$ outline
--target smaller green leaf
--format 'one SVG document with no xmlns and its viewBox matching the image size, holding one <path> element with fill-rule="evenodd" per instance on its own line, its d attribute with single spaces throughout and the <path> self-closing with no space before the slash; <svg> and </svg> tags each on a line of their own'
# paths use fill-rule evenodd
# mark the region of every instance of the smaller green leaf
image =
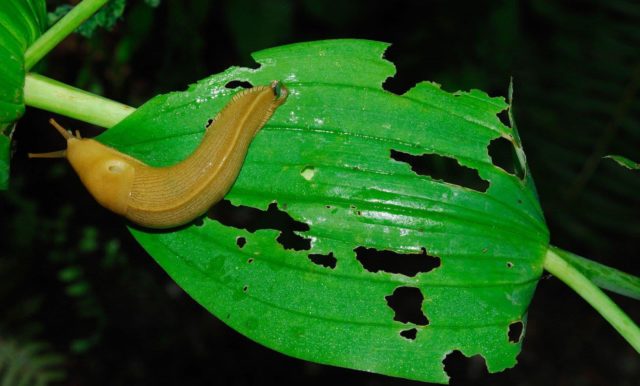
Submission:
<svg viewBox="0 0 640 386">
<path fill-rule="evenodd" d="M 602 158 L 604 158 L 611 159 L 620 165 L 627 168 L 631 170 L 640 170 L 640 163 L 636 162 L 633 161 L 625 157 L 618 155 L 608 155 Z"/>
<path fill-rule="evenodd" d="M 9 166 L 11 151 L 11 131 L 14 127 L 13 122 L 20 118 L 24 112 L 23 92 L 25 77 L 24 54 L 30 44 L 39 37 L 44 28 L 45 6 L 44 0 L 1 0 L 0 5 L 0 70 L 0 139 L 0 190 L 7 190 L 9 177 Z"/>
</svg>

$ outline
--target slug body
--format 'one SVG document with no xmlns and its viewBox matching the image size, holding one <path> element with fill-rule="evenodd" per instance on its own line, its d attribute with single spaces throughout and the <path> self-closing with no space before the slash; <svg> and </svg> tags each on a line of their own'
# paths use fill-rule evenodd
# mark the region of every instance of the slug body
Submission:
<svg viewBox="0 0 640 386">
<path fill-rule="evenodd" d="M 33 157 L 66 157 L 85 186 L 99 203 L 110 210 L 123 216 L 135 223 L 150 228 L 170 228 L 188 223 L 205 212 L 229 191 L 239 173 L 251 141 L 280 105 L 285 102 L 288 92 L 282 84 L 276 81 L 269 86 L 259 86 L 241 91 L 235 95 L 230 103 L 211 121 L 199 146 L 190 156 L 176 165 L 165 167 L 153 167 L 91 139 L 82 139 L 77 133 L 75 137 L 52 121 L 55 127 L 67 140 L 67 151 L 29 155 Z"/>
</svg>

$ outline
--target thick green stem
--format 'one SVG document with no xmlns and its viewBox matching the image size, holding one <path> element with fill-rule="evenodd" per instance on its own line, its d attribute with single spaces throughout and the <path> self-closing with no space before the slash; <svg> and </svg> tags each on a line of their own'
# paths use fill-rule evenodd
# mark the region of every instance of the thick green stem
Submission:
<svg viewBox="0 0 640 386">
<path fill-rule="evenodd" d="M 550 246 L 546 254 L 544 264 L 544 268 L 565 283 L 582 297 L 602 315 L 623 337 L 626 340 L 640 353 L 640 328 L 601 290 L 566 260 L 561 255 L 566 252 Z"/>
<path fill-rule="evenodd" d="M 99 9 L 109 0 L 84 0 L 76 6 L 66 15 L 48 30 L 37 40 L 29 47 L 25 53 L 25 70 L 28 71 L 40 60 L 59 43 Z"/>
<path fill-rule="evenodd" d="M 629 297 L 640 300 L 640 277 L 635 276 L 604 265 L 558 248 L 554 248 L 554 252 L 561 256 L 565 260 L 584 275 L 597 286 L 604 289 Z"/>
<path fill-rule="evenodd" d="M 106 128 L 112 127 L 133 112 L 135 108 L 99 96 L 37 74 L 31 73 L 26 75 L 24 91 L 24 100 L 26 105 L 35 107 L 56 113 Z"/>
</svg>

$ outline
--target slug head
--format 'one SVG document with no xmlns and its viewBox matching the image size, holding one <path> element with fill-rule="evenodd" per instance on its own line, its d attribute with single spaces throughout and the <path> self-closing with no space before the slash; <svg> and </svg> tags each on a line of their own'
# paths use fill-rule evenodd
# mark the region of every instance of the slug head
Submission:
<svg viewBox="0 0 640 386">
<path fill-rule="evenodd" d="M 72 138 L 67 140 L 67 158 L 85 186 L 98 202 L 108 209 L 118 214 L 125 215 L 128 206 L 129 198 L 135 175 L 135 163 L 140 163 L 123 154 L 92 139 L 80 139 Z"/>
<path fill-rule="evenodd" d="M 68 132 L 54 121 L 49 121 L 67 141 L 67 149 L 51 153 L 29 154 L 31 158 L 47 158 L 66 157 L 80 178 L 82 182 L 92 195 L 101 205 L 118 214 L 126 215 L 129 197 L 135 174 L 135 169 L 138 165 L 145 166 L 140 162 L 92 139 L 82 139 L 77 132 L 75 136 Z"/>
</svg>

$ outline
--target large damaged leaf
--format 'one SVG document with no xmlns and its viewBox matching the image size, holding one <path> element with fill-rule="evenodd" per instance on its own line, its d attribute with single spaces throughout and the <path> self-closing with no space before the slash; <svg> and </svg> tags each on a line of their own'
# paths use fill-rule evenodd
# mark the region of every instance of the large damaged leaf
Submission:
<svg viewBox="0 0 640 386">
<path fill-rule="evenodd" d="M 255 53 L 258 69 L 234 68 L 200 81 L 185 91 L 157 96 L 98 139 L 155 166 L 173 164 L 185 158 L 198 144 L 207 123 L 246 82 L 257 86 L 281 79 L 290 91 L 290 97 L 255 138 L 232 192 L 203 218 L 178 230 L 159 232 L 132 228 L 133 235 L 180 286 L 218 318 L 251 339 L 281 352 L 307 360 L 431 382 L 447 382 L 442 360 L 456 349 L 467 356 L 482 355 L 492 373 L 515 365 L 524 334 L 527 308 L 541 274 L 543 257 L 548 245 L 548 233 L 517 134 L 497 117 L 510 108 L 503 98 L 492 98 L 480 91 L 448 93 L 435 84 L 423 81 L 401 96 L 383 90 L 382 83 L 395 72 L 393 65 L 382 58 L 387 44 L 358 40 L 336 40 L 289 45 Z"/>
</svg>

